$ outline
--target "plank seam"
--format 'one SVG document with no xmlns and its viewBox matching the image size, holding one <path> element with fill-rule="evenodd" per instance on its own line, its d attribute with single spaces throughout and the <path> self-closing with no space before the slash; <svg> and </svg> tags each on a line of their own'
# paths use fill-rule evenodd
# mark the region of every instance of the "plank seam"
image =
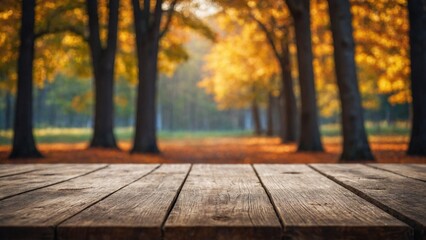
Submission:
<svg viewBox="0 0 426 240">
<path fill-rule="evenodd" d="M 405 223 L 415 230 L 414 233 L 414 239 L 418 239 L 418 235 L 422 236 L 422 228 L 421 224 L 417 223 L 416 221 L 412 220 L 400 213 L 394 209 L 369 196 L 365 193 L 360 190 L 356 189 L 356 188 L 344 183 L 344 182 L 340 181 L 336 178 L 321 171 L 310 164 L 307 165 L 315 171 L 331 180 L 350 191 L 360 197 L 374 205 L 399 220 Z"/>
<path fill-rule="evenodd" d="M 186 175 L 177 191 L 173 200 L 168 209 L 164 219 L 163 220 L 161 226 L 161 239 L 164 239 L 165 235 L 165 224 L 169 216 L 176 204 L 178 198 L 180 194 L 182 189 L 186 182 L 189 175 L 192 170 L 193 164 L 190 164 L 190 166 Z"/>
<path fill-rule="evenodd" d="M 426 182 L 425 180 L 420 179 L 405 175 L 395 172 L 391 170 L 380 168 L 380 166 L 376 166 L 368 164 L 362 164 L 364 165 L 371 168 L 378 170 L 386 171 L 387 172 L 401 176 L 407 178 L 423 182 Z"/>
<path fill-rule="evenodd" d="M 105 168 L 109 166 L 110 165 L 106 165 L 95 169 L 88 172 L 82 173 L 84 174 L 79 175 L 66 179 L 53 183 L 46 185 L 38 187 L 28 190 L 18 193 L 1 198 L 0 197 L 0 201 L 23 194 L 37 190 L 48 187 L 58 184 L 62 183 L 84 176 L 92 173 Z"/>
<path fill-rule="evenodd" d="M 34 172 L 35 171 L 44 170 L 46 169 L 35 169 L 31 170 L 20 172 L 9 174 L 0 176 L 0 178 L 8 177 L 22 174 Z"/>
<path fill-rule="evenodd" d="M 54 238 L 52 239 L 59 239 L 58 236 L 58 226 L 60 225 L 71 218 L 77 215 L 96 204 L 102 201 L 115 193 L 132 184 L 136 182 L 149 175 L 158 169 L 159 169 L 162 164 L 159 164 L 159 165 L 140 177 L 128 183 L 114 191 L 110 193 L 89 205 L 84 208 L 76 213 L 66 218 L 58 223 L 54 226 Z"/>
<path fill-rule="evenodd" d="M 283 238 L 285 229 L 285 227 L 284 223 L 279 214 L 278 208 L 274 202 L 272 198 L 272 196 L 268 189 L 267 189 L 260 176 L 253 164 L 250 164 L 256 175 L 259 180 L 260 183 L 266 194 L 267 195 L 270 202 L 273 207 L 274 211 L 279 222 L 281 226 L 281 238 Z"/>
</svg>

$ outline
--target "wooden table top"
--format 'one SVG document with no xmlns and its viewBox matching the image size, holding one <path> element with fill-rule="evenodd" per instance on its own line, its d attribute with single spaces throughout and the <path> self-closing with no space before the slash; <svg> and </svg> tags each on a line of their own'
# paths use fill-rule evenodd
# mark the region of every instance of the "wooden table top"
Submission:
<svg viewBox="0 0 426 240">
<path fill-rule="evenodd" d="M 426 164 L 227 164 L 15 164 L 0 165 L 0 239 L 177 239 L 344 239 L 426 239 L 425 229 L 426 221 Z"/>
</svg>

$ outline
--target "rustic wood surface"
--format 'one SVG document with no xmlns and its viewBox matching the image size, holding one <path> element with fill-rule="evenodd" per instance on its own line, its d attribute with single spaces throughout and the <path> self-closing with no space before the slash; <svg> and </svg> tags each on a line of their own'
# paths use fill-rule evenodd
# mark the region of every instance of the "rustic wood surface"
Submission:
<svg viewBox="0 0 426 240">
<path fill-rule="evenodd" d="M 407 239 L 425 239 L 426 199 L 425 164 L 341 164 L 295 164 L 291 165 L 277 164 L 236 165 L 174 164 L 88 164 L 6 164 L 0 166 L 0 239 L 190 239 Z"/>
<path fill-rule="evenodd" d="M 47 167 L 53 165 L 57 165 L 55 164 L 0 164 L 0 177 L 8 176 L 25 173 L 40 169 L 47 168 Z"/>
<path fill-rule="evenodd" d="M 281 226 L 268 197 L 265 191 L 262 187 L 255 173 L 250 165 L 201 165 L 197 164 L 192 167 L 191 173 L 181 191 L 174 208 L 172 210 L 166 222 L 165 229 L 165 239 L 188 239 L 188 235 L 193 239 L 281 239 Z"/>
<path fill-rule="evenodd" d="M 385 170 L 407 177 L 415 179 L 426 182 L 426 164 L 368 164 L 368 167 L 369 166 L 380 169 Z"/>
<path fill-rule="evenodd" d="M 327 176 L 358 194 L 360 196 L 364 198 L 412 226 L 415 230 L 415 238 L 424 238 L 425 227 L 426 223 L 426 183 L 386 171 L 359 164 L 312 164 L 313 167 Z"/>
<path fill-rule="evenodd" d="M 384 212 L 372 204 L 366 202 L 360 197 L 318 173 L 305 165 L 274 165 L 256 164 L 254 166 L 259 175 L 259 177 L 270 195 L 284 225 L 284 236 L 288 238 L 307 239 L 323 238 L 321 239 L 342 238 L 389 239 L 409 239 L 411 235 L 411 230 L 408 226 Z"/>
<path fill-rule="evenodd" d="M 0 239 L 54 239 L 55 226 L 99 201 L 128 184 L 142 177 L 146 174 L 155 169 L 159 165 L 132 165 L 112 165 L 94 172 L 75 179 L 19 195 L 0 201 Z"/>
<path fill-rule="evenodd" d="M 161 239 L 161 228 L 184 180 L 190 168 L 189 164 L 182 165 L 172 164 L 170 165 L 163 165 L 148 175 L 131 184 L 61 224 L 58 229 L 58 234 L 60 239 L 116 239 Z"/>
<path fill-rule="evenodd" d="M 5 177 L 0 178 L 0 200 L 9 197 L 22 193 L 54 184 L 72 179 L 89 173 L 97 170 L 106 166 L 105 164 L 101 165 L 102 164 L 77 164 L 73 165 L 61 164 L 55 165 L 50 166 L 44 169 L 34 170 L 30 172 L 26 172 L 23 174 L 18 174 L 12 175 Z"/>
</svg>

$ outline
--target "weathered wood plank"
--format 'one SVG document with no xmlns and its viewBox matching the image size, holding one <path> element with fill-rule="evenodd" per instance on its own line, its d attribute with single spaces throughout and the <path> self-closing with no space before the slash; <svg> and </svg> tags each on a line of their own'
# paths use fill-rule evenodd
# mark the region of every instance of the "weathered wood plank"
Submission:
<svg viewBox="0 0 426 240">
<path fill-rule="evenodd" d="M 410 225 L 414 227 L 415 231 L 415 238 L 424 238 L 425 227 L 426 223 L 426 183 L 405 177 L 392 173 L 358 164 L 312 164 L 313 167 L 325 175 L 366 199 Z"/>
<path fill-rule="evenodd" d="M 165 224 L 164 239 L 194 239 L 281 239 L 281 226 L 274 210 L 254 171 L 250 165 L 201 165 L 195 164 L 193 167 Z"/>
<path fill-rule="evenodd" d="M 17 174 L 21 174 L 37 170 L 50 167 L 52 165 L 50 164 L 0 164 L 0 177 L 10 176 L 13 175 Z"/>
<path fill-rule="evenodd" d="M 409 239 L 412 230 L 406 225 L 355 194 L 323 176 L 305 165 L 279 165 L 255 164 L 254 167 L 272 200 L 284 225 L 284 238 L 308 239 Z"/>
<path fill-rule="evenodd" d="M 140 239 L 161 239 L 162 235 L 161 228 L 164 221 L 171 208 L 183 182 L 188 173 L 190 166 L 189 164 L 172 164 L 168 165 L 163 165 L 147 176 L 131 184 L 61 224 L 58 228 L 58 235 L 60 239 L 68 240 L 73 239 L 79 240 L 88 239 L 113 239 L 117 240 Z"/>
<path fill-rule="evenodd" d="M 36 170 L 22 174 L 14 175 L 0 178 L 0 200 L 19 194 L 36 189 L 44 187 L 74 178 L 108 166 L 104 164 L 53 164 L 45 169 Z"/>
<path fill-rule="evenodd" d="M 367 164 L 372 167 L 381 169 L 395 173 L 404 176 L 422 181 L 426 182 L 426 164 Z"/>
<path fill-rule="evenodd" d="M 58 184 L 43 188 L 0 201 L 0 239 L 54 239 L 55 226 L 108 196 L 112 193 L 132 182 L 139 179 L 154 170 L 158 165 L 150 164 L 146 165 L 116 164 L 86 175 Z"/>
</svg>

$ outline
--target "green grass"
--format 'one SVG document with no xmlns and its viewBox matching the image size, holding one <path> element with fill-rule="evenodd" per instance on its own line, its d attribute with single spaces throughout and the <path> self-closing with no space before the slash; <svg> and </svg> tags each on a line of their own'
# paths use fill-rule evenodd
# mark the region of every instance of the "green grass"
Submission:
<svg viewBox="0 0 426 240">
<path fill-rule="evenodd" d="M 393 135 L 409 135 L 410 131 L 410 126 L 405 122 L 397 122 L 393 124 L 387 124 L 387 122 L 367 122 L 365 125 L 368 135 L 378 136 Z M 326 124 L 321 126 L 321 130 L 322 136 L 328 136 L 332 137 L 341 135 L 341 130 L 339 124 Z"/>
<path fill-rule="evenodd" d="M 91 129 L 87 128 L 45 128 L 43 129 L 36 129 L 35 132 L 36 139 L 38 143 L 69 143 L 86 142 L 90 140 L 91 134 Z M 227 131 L 161 131 L 158 137 L 162 140 L 187 139 L 216 138 L 223 137 L 238 137 L 251 136 L 252 131 L 231 130 Z M 404 135 L 408 136 L 410 128 L 406 122 L 399 122 L 389 125 L 384 122 L 382 123 L 374 123 L 368 122 L 366 125 L 367 131 L 369 135 L 377 136 L 390 135 Z M 340 126 L 337 124 L 327 124 L 321 126 L 321 130 L 322 136 L 331 137 L 340 136 Z M 115 131 L 117 138 L 122 141 L 131 141 L 133 134 L 132 128 L 117 128 Z M 11 144 L 12 138 L 12 131 L 0 131 L 0 145 L 6 145 Z"/>
<path fill-rule="evenodd" d="M 44 129 L 35 129 L 35 135 L 37 143 L 70 143 L 85 142 L 89 141 L 92 133 L 92 130 L 88 128 L 44 128 Z M 234 137 L 247 136 L 251 135 L 251 131 L 231 130 L 227 131 L 159 131 L 159 138 L 163 140 L 184 139 L 199 139 L 204 138 L 227 137 Z M 128 141 L 132 140 L 133 134 L 132 128 L 117 128 L 115 131 L 116 137 L 121 141 Z M 11 130 L 7 131 L 0 131 L 0 145 L 6 145 L 11 144 L 13 134 Z"/>
</svg>

